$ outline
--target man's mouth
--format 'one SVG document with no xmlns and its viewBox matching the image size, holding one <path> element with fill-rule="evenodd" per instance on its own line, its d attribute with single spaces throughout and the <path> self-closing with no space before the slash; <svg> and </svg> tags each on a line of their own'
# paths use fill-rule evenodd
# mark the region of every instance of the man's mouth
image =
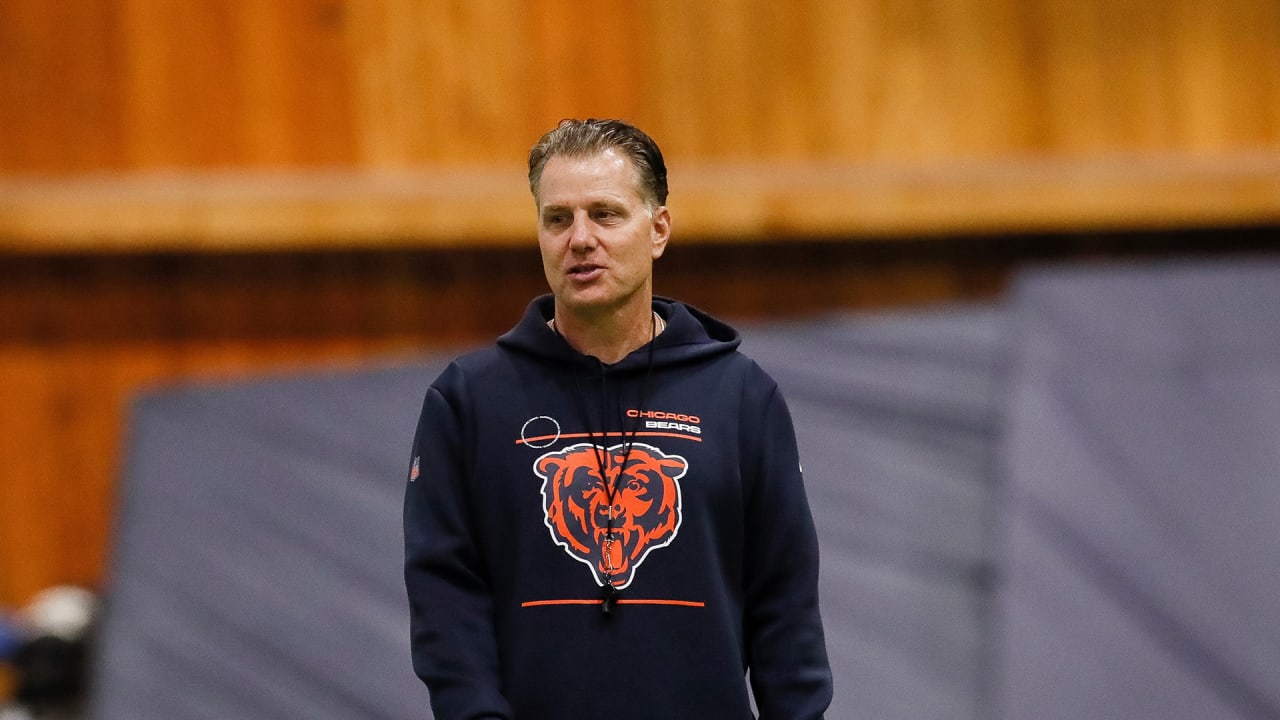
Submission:
<svg viewBox="0 0 1280 720">
<path fill-rule="evenodd" d="M 581 263 L 569 267 L 567 275 L 574 280 L 583 281 L 591 280 L 597 277 L 603 272 L 604 268 L 599 265 L 588 263 Z"/>
</svg>

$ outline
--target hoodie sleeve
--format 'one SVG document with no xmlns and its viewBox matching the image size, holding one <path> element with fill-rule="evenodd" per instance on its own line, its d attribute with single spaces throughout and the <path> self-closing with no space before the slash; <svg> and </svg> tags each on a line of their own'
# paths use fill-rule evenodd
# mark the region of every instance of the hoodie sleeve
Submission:
<svg viewBox="0 0 1280 720">
<path fill-rule="evenodd" d="M 500 691 L 499 665 L 492 616 L 493 601 L 473 533 L 463 439 L 464 433 L 458 412 L 446 396 L 453 383 L 461 383 L 461 374 L 455 364 L 428 390 L 416 432 L 404 507 L 405 575 L 409 603 L 411 652 L 414 670 L 427 686 L 436 720 L 509 720 L 513 715 L 509 704 Z"/>
<path fill-rule="evenodd" d="M 744 476 L 747 480 L 744 631 L 752 688 L 762 720 L 819 720 L 831 702 L 833 689 L 818 602 L 819 555 L 816 532 L 805 493 L 794 430 L 788 409 L 775 383 L 761 372 L 748 389 L 743 415 Z"/>
</svg>

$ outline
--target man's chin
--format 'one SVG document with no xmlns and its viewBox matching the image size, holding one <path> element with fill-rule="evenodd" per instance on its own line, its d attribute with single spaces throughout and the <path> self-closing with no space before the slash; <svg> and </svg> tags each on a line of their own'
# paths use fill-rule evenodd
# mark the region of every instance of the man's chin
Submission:
<svg viewBox="0 0 1280 720">
<path fill-rule="evenodd" d="M 605 315 L 622 304 L 617 296 L 602 289 L 592 288 L 563 290 L 557 295 L 558 305 L 567 311 L 584 318 L 591 318 Z"/>
</svg>

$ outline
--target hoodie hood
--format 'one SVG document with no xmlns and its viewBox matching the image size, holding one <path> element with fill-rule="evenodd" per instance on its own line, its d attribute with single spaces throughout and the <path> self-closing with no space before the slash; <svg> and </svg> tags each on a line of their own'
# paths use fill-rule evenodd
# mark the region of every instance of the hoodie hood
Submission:
<svg viewBox="0 0 1280 720">
<path fill-rule="evenodd" d="M 654 311 L 667 323 L 666 328 L 653 342 L 653 370 L 704 359 L 735 351 L 742 342 L 739 333 L 729 325 L 691 306 L 668 298 L 655 296 L 652 303 Z M 497 344 L 501 347 L 535 357 L 545 362 L 595 365 L 595 359 L 580 353 L 571 347 L 562 336 L 549 328 L 547 323 L 554 316 L 554 296 L 547 294 L 534 299 L 517 325 L 498 339 Z M 648 343 L 609 368 L 622 371 L 648 368 L 650 355 Z"/>
</svg>

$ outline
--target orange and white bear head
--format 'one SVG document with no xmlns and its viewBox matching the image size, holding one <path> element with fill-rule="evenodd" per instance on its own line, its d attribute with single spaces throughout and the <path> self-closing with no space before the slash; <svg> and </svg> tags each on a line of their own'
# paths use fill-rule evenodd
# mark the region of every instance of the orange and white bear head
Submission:
<svg viewBox="0 0 1280 720">
<path fill-rule="evenodd" d="M 534 462 L 534 472 L 544 480 L 542 488 L 545 521 L 553 540 L 573 558 L 589 566 L 598 585 L 611 583 L 620 590 L 631 583 L 636 569 L 653 549 L 667 546 L 676 536 L 681 523 L 681 490 L 679 481 L 689 469 L 685 458 L 667 454 L 654 446 L 634 442 L 628 452 L 624 444 L 605 448 L 589 443 L 580 443 L 541 456 Z"/>
</svg>

